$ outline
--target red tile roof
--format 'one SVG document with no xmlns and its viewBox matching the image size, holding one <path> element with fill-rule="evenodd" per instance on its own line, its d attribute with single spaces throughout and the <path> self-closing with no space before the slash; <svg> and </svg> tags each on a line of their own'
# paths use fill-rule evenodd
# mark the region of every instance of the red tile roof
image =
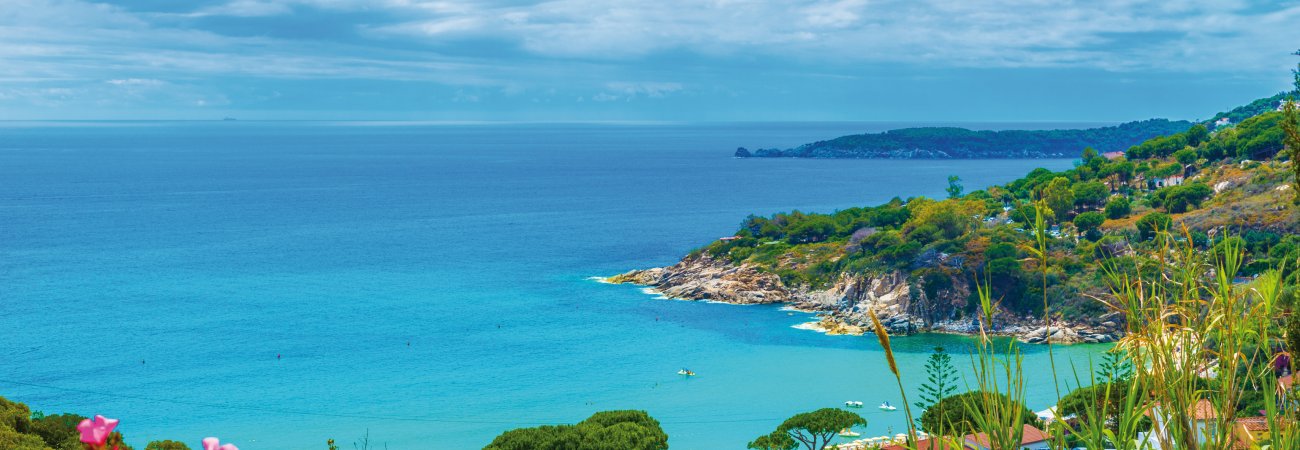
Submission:
<svg viewBox="0 0 1300 450">
<path fill-rule="evenodd" d="M 1029 424 L 1024 424 L 1022 431 L 1021 445 L 1026 445 L 1046 441 L 1049 437 L 1045 432 Z M 989 436 L 985 433 L 977 433 L 979 434 L 967 435 L 964 439 L 969 442 L 975 443 L 984 448 L 991 448 L 991 442 Z"/>
</svg>

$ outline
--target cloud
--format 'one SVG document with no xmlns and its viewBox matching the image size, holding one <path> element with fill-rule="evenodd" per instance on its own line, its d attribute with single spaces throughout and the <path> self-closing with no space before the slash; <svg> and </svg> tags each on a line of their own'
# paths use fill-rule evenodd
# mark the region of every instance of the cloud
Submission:
<svg viewBox="0 0 1300 450">
<path fill-rule="evenodd" d="M 593 0 L 209 0 L 194 3 L 123 0 L 107 4 L 83 0 L 8 0 L 0 14 L 1 100 L 8 105 L 71 105 L 81 102 L 112 105 L 234 105 L 299 81 L 337 80 L 330 97 L 376 97 L 373 92 L 349 92 L 346 86 L 374 83 L 417 83 L 437 97 L 489 103 L 540 92 L 593 101 L 686 98 L 713 91 L 731 95 L 799 95 L 800 84 L 816 87 L 833 78 L 837 84 L 880 74 L 872 83 L 902 83 L 943 70 L 1084 69 L 1132 75 L 1177 74 L 1187 77 L 1224 76 L 1259 80 L 1279 78 L 1293 61 L 1284 56 L 1300 43 L 1300 4 L 1237 0 L 1209 1 L 1094 0 L 1090 1 L 1000 0 L 969 2 L 942 0 L 674 0 L 609 2 Z M 730 87 L 758 72 L 782 81 L 780 89 Z"/>
<path fill-rule="evenodd" d="M 155 79 L 127 78 L 125 79 L 116 79 L 106 80 L 105 83 L 118 86 L 159 86 L 166 83 L 162 81 Z"/>
</svg>

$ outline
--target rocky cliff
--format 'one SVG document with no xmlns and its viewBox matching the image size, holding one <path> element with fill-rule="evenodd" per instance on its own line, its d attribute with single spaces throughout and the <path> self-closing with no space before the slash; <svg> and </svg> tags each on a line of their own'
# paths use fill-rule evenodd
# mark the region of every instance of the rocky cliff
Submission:
<svg viewBox="0 0 1300 450">
<path fill-rule="evenodd" d="M 921 289 L 915 288 L 903 272 L 894 272 L 876 275 L 844 274 L 828 287 L 819 289 L 785 285 L 778 276 L 746 264 L 735 264 L 703 253 L 685 258 L 673 266 L 633 271 L 607 278 L 610 283 L 628 283 L 647 286 L 669 298 L 685 300 L 706 300 L 737 304 L 786 303 L 800 309 L 818 312 L 822 316 L 818 326 L 833 334 L 859 334 L 870 329 L 869 311 L 874 310 L 885 328 L 892 334 L 907 334 L 926 331 L 972 334 L 980 332 L 975 316 L 965 314 L 971 287 L 957 281 L 951 289 L 937 292 L 932 299 Z M 1053 323 L 1050 332 L 1041 317 L 1019 317 L 1004 311 L 995 313 L 992 333 L 1017 336 L 1024 342 L 1043 343 L 1050 339 L 1057 343 L 1106 342 L 1115 340 L 1120 332 L 1119 320 L 1109 316 L 1087 321 Z"/>
</svg>

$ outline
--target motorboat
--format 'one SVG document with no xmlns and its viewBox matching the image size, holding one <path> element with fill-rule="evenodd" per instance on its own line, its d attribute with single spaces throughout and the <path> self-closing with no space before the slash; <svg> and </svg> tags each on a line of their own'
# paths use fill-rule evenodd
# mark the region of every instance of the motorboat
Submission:
<svg viewBox="0 0 1300 450">
<path fill-rule="evenodd" d="M 845 428 L 838 432 L 838 435 L 844 437 L 856 437 L 861 436 L 861 434 L 853 431 L 849 428 Z"/>
<path fill-rule="evenodd" d="M 677 372 L 677 374 L 687 376 L 694 376 L 697 374 L 696 373 L 687 369 L 682 369 Z"/>
<path fill-rule="evenodd" d="M 882 403 L 878 408 L 884 411 L 893 411 L 897 409 L 896 407 L 890 404 L 887 401 Z"/>
<path fill-rule="evenodd" d="M 864 403 L 860 401 L 846 401 L 844 406 L 851 408 L 862 408 L 864 405 Z"/>
</svg>

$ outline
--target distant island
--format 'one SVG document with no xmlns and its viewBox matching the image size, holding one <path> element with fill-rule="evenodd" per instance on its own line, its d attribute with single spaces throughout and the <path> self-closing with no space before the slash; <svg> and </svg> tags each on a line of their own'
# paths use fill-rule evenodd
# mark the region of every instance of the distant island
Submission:
<svg viewBox="0 0 1300 450">
<path fill-rule="evenodd" d="M 972 130 L 955 127 L 920 127 L 844 136 L 829 140 L 813 142 L 789 149 L 763 148 L 752 151 L 742 147 L 735 151 L 735 157 L 844 158 L 899 159 L 988 159 L 1011 158 L 1059 158 L 1075 156 L 1080 149 L 1090 147 L 1104 153 L 1124 150 L 1151 138 L 1183 132 L 1192 126 L 1193 122 L 1151 119 L 1106 127 L 1086 129 L 1026 130 Z"/>
</svg>

